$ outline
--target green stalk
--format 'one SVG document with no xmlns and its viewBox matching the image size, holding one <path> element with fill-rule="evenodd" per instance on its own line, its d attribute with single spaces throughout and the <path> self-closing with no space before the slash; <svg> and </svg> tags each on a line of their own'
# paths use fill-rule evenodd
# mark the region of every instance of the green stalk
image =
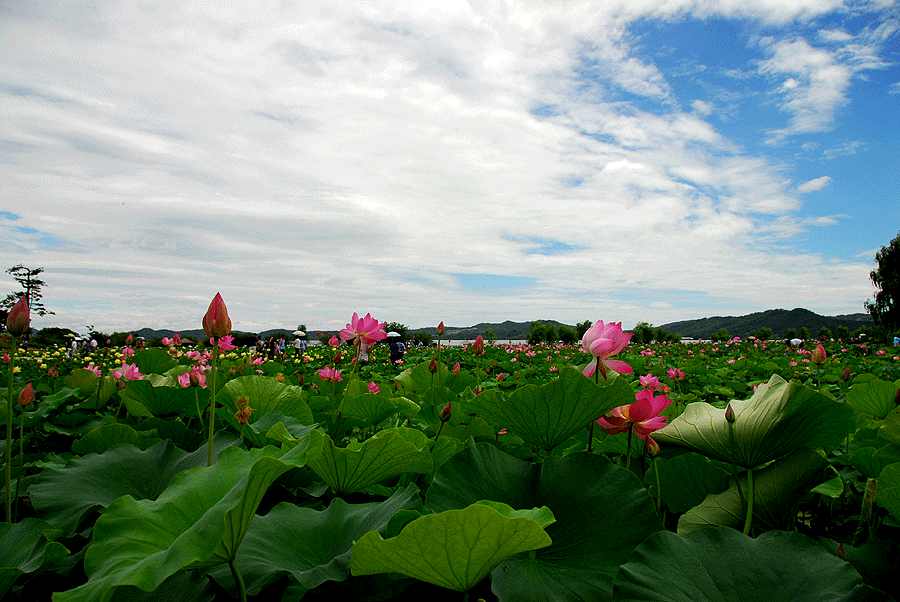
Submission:
<svg viewBox="0 0 900 602">
<path fill-rule="evenodd" d="M 652 460 L 655 477 L 657 489 L 657 493 L 656 506 L 657 512 L 662 519 L 662 505 L 661 486 L 661 482 L 659 474 L 659 458 L 655 458 Z"/>
<path fill-rule="evenodd" d="M 734 422 L 728 422 L 729 444 L 731 451 L 732 477 L 735 481 L 742 507 L 746 505 L 746 503 L 739 480 L 737 476 L 737 469 L 735 457 L 736 455 L 736 443 L 733 432 L 734 428 Z"/>
<path fill-rule="evenodd" d="M 747 510 L 743 533 L 749 536 L 751 529 L 753 515 L 754 501 L 754 485 L 753 472 L 752 468 L 747 468 L 748 486 L 748 491 Z"/>
<path fill-rule="evenodd" d="M 633 431 L 633 423 L 629 423 L 629 427 L 627 441 L 627 450 L 626 461 L 625 466 L 626 470 L 631 471 L 631 447 Z"/>
<path fill-rule="evenodd" d="M 247 594 L 245 585 L 241 574 L 237 567 L 234 557 L 228 561 L 229 567 L 237 585 L 239 592 L 241 602 L 247 602 Z"/>
<path fill-rule="evenodd" d="M 334 433 L 335 437 L 339 436 L 339 427 L 342 420 L 342 414 L 347 396 L 359 363 L 359 355 L 361 347 L 361 341 L 356 347 L 356 357 L 354 361 L 351 370 L 338 410 L 335 426 L 335 431 Z M 332 382 L 332 387 L 335 385 Z"/>
<path fill-rule="evenodd" d="M 20 416 L 20 471 L 17 477 L 15 500 L 18 500 L 19 496 L 21 478 L 24 471 L 24 425 L 25 409 L 23 406 Z M 17 515 L 17 503 L 14 513 Z"/>
<path fill-rule="evenodd" d="M 12 337 L 12 346 L 10 357 L 8 372 L 7 397 L 7 425 L 5 459 L 5 486 L 6 490 L 5 509 L 6 522 L 11 523 L 12 517 L 11 465 L 12 431 L 13 378 L 14 374 L 15 358 L 18 344 L 16 337 Z"/>
<path fill-rule="evenodd" d="M 214 431 L 215 409 L 215 402 L 218 358 L 219 354 L 218 339 L 214 339 L 214 345 L 212 361 L 212 368 L 210 376 L 212 381 L 209 387 L 210 391 L 210 408 L 209 423 L 208 446 L 208 467 L 212 465 L 213 457 L 213 441 Z"/>
</svg>

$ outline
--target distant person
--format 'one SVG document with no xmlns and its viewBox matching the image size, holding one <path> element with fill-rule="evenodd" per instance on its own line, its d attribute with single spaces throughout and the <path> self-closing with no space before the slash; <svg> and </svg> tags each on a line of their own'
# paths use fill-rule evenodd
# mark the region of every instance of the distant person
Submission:
<svg viewBox="0 0 900 602">
<path fill-rule="evenodd" d="M 405 351 L 405 347 L 402 341 L 399 339 L 390 344 L 390 360 L 393 364 L 403 359 Z"/>
<path fill-rule="evenodd" d="M 893 339 L 893 345 L 896 346 L 900 346 L 900 336 L 895 336 Z"/>
<path fill-rule="evenodd" d="M 304 341 L 299 337 L 295 339 L 293 344 L 295 351 L 295 357 L 303 355 L 304 351 Z"/>
<path fill-rule="evenodd" d="M 360 344 L 358 360 L 361 365 L 367 365 L 370 359 L 370 350 L 372 345 L 362 342 Z"/>
</svg>

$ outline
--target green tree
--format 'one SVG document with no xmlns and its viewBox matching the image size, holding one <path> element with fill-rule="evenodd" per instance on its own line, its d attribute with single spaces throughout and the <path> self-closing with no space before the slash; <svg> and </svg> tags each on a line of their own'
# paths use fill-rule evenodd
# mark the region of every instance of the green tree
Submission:
<svg viewBox="0 0 900 602">
<path fill-rule="evenodd" d="M 803 327 L 799 328 L 798 333 L 799 338 L 806 340 L 810 339 L 810 335 L 807 327 Z"/>
<path fill-rule="evenodd" d="M 716 341 L 724 341 L 730 339 L 731 337 L 729 333 L 726 328 L 722 327 L 717 331 L 713 334 L 712 339 Z"/>
<path fill-rule="evenodd" d="M 789 328 L 785 331 L 784 335 L 784 339 L 792 339 L 797 338 L 797 330 L 794 328 Z"/>
<path fill-rule="evenodd" d="M 24 294 L 28 300 L 29 309 L 31 313 L 41 316 L 48 314 L 55 315 L 55 312 L 50 311 L 45 308 L 41 301 L 42 297 L 41 288 L 47 284 L 37 277 L 45 270 L 41 268 L 30 269 L 20 264 L 6 270 L 6 273 L 11 274 L 16 281 L 25 289 L 23 293 L 9 293 L 6 298 L 0 301 L 0 308 L 7 311 L 11 309 Z"/>
<path fill-rule="evenodd" d="M 579 338 L 575 330 L 570 327 L 565 325 L 561 325 L 558 330 L 558 334 L 559 338 L 564 344 L 569 345 L 574 344 Z"/>
<path fill-rule="evenodd" d="M 839 340 L 844 341 L 849 341 L 850 337 L 850 333 L 848 327 L 841 325 L 836 328 L 836 336 Z"/>
<path fill-rule="evenodd" d="M 413 333 L 412 338 L 413 341 L 417 346 L 420 341 L 425 346 L 429 346 L 433 344 L 434 340 L 432 335 L 429 332 L 423 331 Z"/>
<path fill-rule="evenodd" d="M 819 329 L 816 337 L 820 340 L 827 340 L 831 338 L 832 334 L 831 330 L 824 326 Z"/>
<path fill-rule="evenodd" d="M 548 333 L 547 329 L 548 325 L 537 321 L 530 322 L 530 329 L 528 343 L 533 345 L 541 343 L 547 340 Z"/>
<path fill-rule="evenodd" d="M 384 332 L 397 332 L 400 336 L 401 340 L 407 340 L 408 328 L 406 325 L 396 322 L 391 322 L 386 324 L 383 328 Z"/>
<path fill-rule="evenodd" d="M 496 342 L 497 338 L 497 335 L 493 328 L 487 328 L 484 332 L 483 338 L 486 338 L 489 345 L 493 346 Z"/>
<path fill-rule="evenodd" d="M 864 304 L 865 309 L 872 317 L 875 323 L 889 331 L 892 331 L 900 327 L 900 233 L 887 246 L 883 246 L 876 254 L 875 260 L 879 266 L 870 273 L 870 278 L 877 290 L 873 302 L 867 300 Z"/>
<path fill-rule="evenodd" d="M 647 344 L 652 342 L 655 332 L 651 324 L 644 322 L 639 322 L 632 331 L 633 335 L 630 342 L 636 344 Z"/>
</svg>

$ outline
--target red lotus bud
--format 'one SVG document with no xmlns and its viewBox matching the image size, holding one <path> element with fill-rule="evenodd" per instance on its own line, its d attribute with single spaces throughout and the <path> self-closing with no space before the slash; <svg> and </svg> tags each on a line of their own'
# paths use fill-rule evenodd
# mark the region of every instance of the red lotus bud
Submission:
<svg viewBox="0 0 900 602">
<path fill-rule="evenodd" d="M 132 345 L 134 340 L 133 335 L 129 333 L 126 338 L 125 342 L 127 346 L 131 346 Z"/>
<path fill-rule="evenodd" d="M 841 560 L 845 560 L 845 562 L 847 558 L 846 556 L 846 552 L 843 543 L 841 543 L 838 548 L 836 552 L 836 554 Z"/>
<path fill-rule="evenodd" d="M 428 368 L 431 373 L 434 374 L 438 371 L 438 365 L 435 359 L 433 358 L 432 358 L 429 364 Z"/>
<path fill-rule="evenodd" d="M 437 327 L 436 331 L 439 336 L 443 335 L 445 331 L 445 327 L 443 321 L 441 321 Z"/>
<path fill-rule="evenodd" d="M 25 296 L 23 295 L 10 311 L 7 317 L 6 325 L 10 334 L 16 337 L 26 334 L 29 330 L 30 326 L 30 312 L 27 301 Z"/>
<path fill-rule="evenodd" d="M 176 332 L 173 338 L 173 341 L 174 345 L 179 346 L 181 345 L 181 341 L 180 336 L 178 332 Z M 229 322 L 229 332 L 230 330 L 230 320 Z"/>
<path fill-rule="evenodd" d="M 446 422 L 451 419 L 452 413 L 451 402 L 448 402 L 443 409 L 439 412 L 439 418 L 442 422 Z"/>
<path fill-rule="evenodd" d="M 732 407 L 730 403 L 729 403 L 726 408 L 725 414 L 725 418 L 728 423 L 734 423 L 736 420 L 736 416 Z"/>
<path fill-rule="evenodd" d="M 453 368 L 453 373 L 454 375 L 458 375 L 460 372 L 460 366 L 459 362 L 456 362 Z"/>
<path fill-rule="evenodd" d="M 338 351 L 335 355 L 334 360 L 335 363 L 340 363 L 342 360 L 342 356 L 341 352 Z"/>
<path fill-rule="evenodd" d="M 228 315 L 228 311 L 220 294 L 217 293 L 203 318 L 202 322 L 204 330 L 207 336 L 221 338 L 231 333 L 232 323 Z"/>
<path fill-rule="evenodd" d="M 644 448 L 644 452 L 647 457 L 654 458 L 658 456 L 661 450 L 659 444 L 653 439 L 648 435 L 646 438 Z"/>
<path fill-rule="evenodd" d="M 822 365 L 826 362 L 827 356 L 823 346 L 820 342 L 811 355 L 810 361 L 816 365 Z"/>
<path fill-rule="evenodd" d="M 24 389 L 20 393 L 18 397 L 18 401 L 23 408 L 29 406 L 33 403 L 34 399 L 34 394 L 32 384 L 28 383 Z"/>
<path fill-rule="evenodd" d="M 475 353 L 482 353 L 484 350 L 484 340 L 480 334 L 476 339 L 472 346 Z"/>
<path fill-rule="evenodd" d="M 846 367 L 843 373 L 841 378 L 842 382 L 848 382 L 851 378 L 851 372 L 849 367 Z"/>
</svg>

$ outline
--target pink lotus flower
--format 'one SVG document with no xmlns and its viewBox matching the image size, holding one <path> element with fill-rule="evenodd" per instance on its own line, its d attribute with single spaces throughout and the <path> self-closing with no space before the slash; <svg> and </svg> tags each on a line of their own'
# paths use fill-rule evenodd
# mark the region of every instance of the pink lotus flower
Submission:
<svg viewBox="0 0 900 602">
<path fill-rule="evenodd" d="M 661 388 L 661 384 L 658 378 L 651 373 L 650 373 L 645 376 L 639 376 L 639 381 L 642 388 L 649 389 L 653 391 Z"/>
<path fill-rule="evenodd" d="M 653 432 L 664 427 L 666 416 L 658 416 L 659 412 L 665 409 L 672 401 L 663 395 L 654 397 L 652 391 L 644 389 L 636 392 L 636 402 L 632 404 L 615 408 L 611 411 L 609 416 L 604 416 L 596 421 L 608 434 L 615 434 L 625 432 L 632 429 L 639 438 L 644 439 Z"/>
<path fill-rule="evenodd" d="M 143 378 L 143 375 L 138 368 L 136 364 L 123 364 L 120 370 L 113 370 L 112 373 L 115 379 L 119 379 L 123 377 L 127 380 L 139 380 Z"/>
<path fill-rule="evenodd" d="M 181 374 L 176 378 L 178 382 L 181 387 L 186 388 L 191 385 L 190 378 L 190 372 L 186 372 Z"/>
<path fill-rule="evenodd" d="M 599 321 L 585 332 L 581 343 L 586 353 L 593 356 L 592 360 L 583 371 L 584 376 L 591 377 L 598 368 L 603 378 L 607 379 L 607 368 L 621 374 L 628 374 L 633 373 L 633 369 L 625 362 L 608 358 L 620 352 L 625 348 L 632 337 L 632 333 L 623 333 L 620 323 L 604 324 L 603 321 Z"/>
<path fill-rule="evenodd" d="M 671 368 L 667 370 L 667 374 L 671 379 L 677 381 L 682 380 L 686 377 L 684 371 L 678 368 Z"/>
<path fill-rule="evenodd" d="M 365 344 L 370 345 L 386 338 L 387 334 L 382 329 L 387 323 L 380 323 L 367 313 L 364 318 L 360 318 L 356 312 L 354 312 L 351 323 L 347 324 L 345 329 L 342 329 L 339 334 L 340 338 L 345 341 L 351 340 L 360 341 Z"/>
<path fill-rule="evenodd" d="M 207 336 L 221 338 L 231 333 L 232 325 L 228 312 L 221 295 L 217 293 L 203 318 L 202 322 L 204 330 Z"/>
<path fill-rule="evenodd" d="M 24 293 L 17 303 L 13 306 L 8 315 L 6 321 L 7 329 L 12 336 L 17 337 L 23 335 L 29 331 L 30 327 L 30 312 L 26 297 Z"/>
<path fill-rule="evenodd" d="M 328 342 L 329 346 L 336 348 L 336 347 L 340 346 L 341 342 L 340 341 L 336 336 L 332 335 Z"/>
<path fill-rule="evenodd" d="M 380 391 L 380 387 L 373 381 L 369 383 L 367 388 L 369 393 L 374 394 L 378 394 Z"/>
<path fill-rule="evenodd" d="M 130 347 L 133 343 L 134 342 L 134 338 L 132 334 L 130 333 L 126 336 L 125 342 L 126 346 Z"/>
<path fill-rule="evenodd" d="M 236 348 L 236 346 L 232 344 L 234 337 L 230 335 L 222 337 L 218 340 L 218 346 L 221 351 L 228 351 L 232 350 Z M 209 344 L 213 344 L 213 340 L 211 339 Z"/>
<path fill-rule="evenodd" d="M 99 377 L 102 376 L 102 372 L 100 368 L 91 364 L 84 368 L 91 371 L 95 374 L 95 375 Z"/>
<path fill-rule="evenodd" d="M 341 372 L 331 367 L 326 367 L 319 370 L 318 373 L 321 379 L 326 382 L 342 382 L 343 380 L 340 376 Z"/>
</svg>

